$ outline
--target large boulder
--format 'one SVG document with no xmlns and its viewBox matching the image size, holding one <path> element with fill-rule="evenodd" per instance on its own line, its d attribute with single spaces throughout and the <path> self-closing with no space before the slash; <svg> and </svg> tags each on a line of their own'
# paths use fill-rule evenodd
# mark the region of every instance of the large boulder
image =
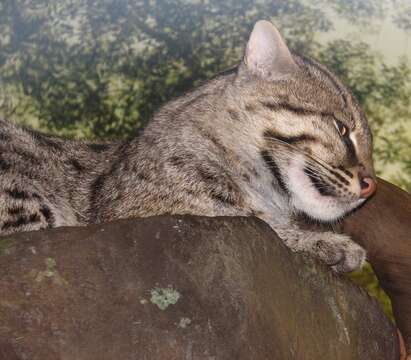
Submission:
<svg viewBox="0 0 411 360">
<path fill-rule="evenodd" d="M 411 194 L 410 194 L 379 178 L 377 192 L 373 198 L 366 202 L 364 206 L 346 219 L 342 224 L 342 231 L 351 235 L 358 242 L 367 249 L 369 261 L 372 265 L 381 285 L 391 299 L 393 310 L 397 325 L 403 334 L 408 352 L 411 355 Z"/>
<path fill-rule="evenodd" d="M 291 253 L 264 222 L 251 218 L 168 217 L 164 216 L 123 221 L 81 228 L 63 228 L 42 232 L 20 234 L 0 239 L 0 360 L 20 360 L 189 359 L 293 359 L 302 360 L 399 359 L 395 329 L 375 300 L 344 277 L 335 274 L 322 264 L 304 255 Z"/>
</svg>

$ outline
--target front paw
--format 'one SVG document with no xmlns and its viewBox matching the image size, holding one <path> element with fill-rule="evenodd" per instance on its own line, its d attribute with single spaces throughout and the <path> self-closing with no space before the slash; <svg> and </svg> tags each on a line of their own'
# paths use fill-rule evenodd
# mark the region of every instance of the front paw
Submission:
<svg viewBox="0 0 411 360">
<path fill-rule="evenodd" d="M 347 236 L 342 234 L 338 234 L 328 232 L 320 234 L 320 238 L 315 241 L 312 251 L 317 256 L 326 263 L 335 271 L 339 273 L 344 273 L 356 270 L 361 269 L 365 262 L 366 258 L 366 251 Z"/>
</svg>

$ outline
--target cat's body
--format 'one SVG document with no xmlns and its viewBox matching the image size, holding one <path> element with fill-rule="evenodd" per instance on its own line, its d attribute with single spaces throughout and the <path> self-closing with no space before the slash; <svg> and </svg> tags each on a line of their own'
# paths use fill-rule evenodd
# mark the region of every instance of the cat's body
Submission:
<svg viewBox="0 0 411 360">
<path fill-rule="evenodd" d="M 313 61 L 290 54 L 275 29 L 268 22 L 258 22 L 251 36 L 244 63 L 232 71 L 217 77 L 194 91 L 164 106 L 154 117 L 141 136 L 127 141 L 108 144 L 89 144 L 50 137 L 1 121 L 0 168 L 0 218 L 1 234 L 67 225 L 83 225 L 122 218 L 166 214 L 188 214 L 212 216 L 256 216 L 266 221 L 293 250 L 311 252 L 339 271 L 348 271 L 361 266 L 365 258 L 365 251 L 344 235 L 310 232 L 299 229 L 294 214 L 301 212 L 320 220 L 334 220 L 356 207 L 373 192 L 374 181 L 371 154 L 371 136 L 363 114 L 352 96 L 328 70 Z"/>
</svg>

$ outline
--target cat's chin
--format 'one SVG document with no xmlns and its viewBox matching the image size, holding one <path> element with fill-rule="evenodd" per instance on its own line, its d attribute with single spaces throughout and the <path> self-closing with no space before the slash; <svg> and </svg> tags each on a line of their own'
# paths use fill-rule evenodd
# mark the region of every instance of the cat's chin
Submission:
<svg viewBox="0 0 411 360">
<path fill-rule="evenodd" d="M 303 213 L 309 217 L 321 222 L 333 222 L 343 217 L 361 205 L 365 200 L 359 198 L 355 200 L 345 200 L 339 197 L 322 195 L 313 185 L 309 178 L 305 175 L 303 170 L 299 164 L 289 166 L 288 178 L 288 188 L 291 195 L 290 202 L 293 208 L 298 212 Z"/>
<path fill-rule="evenodd" d="M 306 198 L 307 193 L 303 197 L 294 195 L 291 202 L 295 210 L 302 213 L 310 218 L 314 219 L 321 222 L 333 222 L 342 218 L 364 203 L 365 199 L 359 199 L 355 201 L 343 202 L 340 199 L 329 196 L 325 196 L 319 195 L 324 199 L 318 199 L 312 202 Z"/>
</svg>

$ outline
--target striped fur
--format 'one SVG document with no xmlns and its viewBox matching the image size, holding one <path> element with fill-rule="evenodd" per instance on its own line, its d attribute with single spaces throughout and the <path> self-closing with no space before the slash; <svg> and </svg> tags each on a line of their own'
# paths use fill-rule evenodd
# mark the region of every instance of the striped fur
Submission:
<svg viewBox="0 0 411 360">
<path fill-rule="evenodd" d="M 90 144 L 51 137 L 1 121 L 0 126 L 0 234 L 7 234 L 18 231 L 36 230 L 66 225 L 83 225 L 131 217 L 151 216 L 168 213 L 214 216 L 258 216 L 272 226 L 292 250 L 309 252 L 329 264 L 337 271 L 349 271 L 361 266 L 365 258 L 365 251 L 344 235 L 301 230 L 295 218 L 300 212 L 323 222 L 336 220 L 359 205 L 360 174 L 366 173 L 373 177 L 371 134 L 364 115 L 353 96 L 329 70 L 312 60 L 291 53 L 274 27 L 266 22 L 258 22 L 251 35 L 244 60 L 238 67 L 216 77 L 195 90 L 167 104 L 159 110 L 141 136 L 126 141 L 107 144 Z M 341 137 L 341 129 L 348 132 Z"/>
</svg>

